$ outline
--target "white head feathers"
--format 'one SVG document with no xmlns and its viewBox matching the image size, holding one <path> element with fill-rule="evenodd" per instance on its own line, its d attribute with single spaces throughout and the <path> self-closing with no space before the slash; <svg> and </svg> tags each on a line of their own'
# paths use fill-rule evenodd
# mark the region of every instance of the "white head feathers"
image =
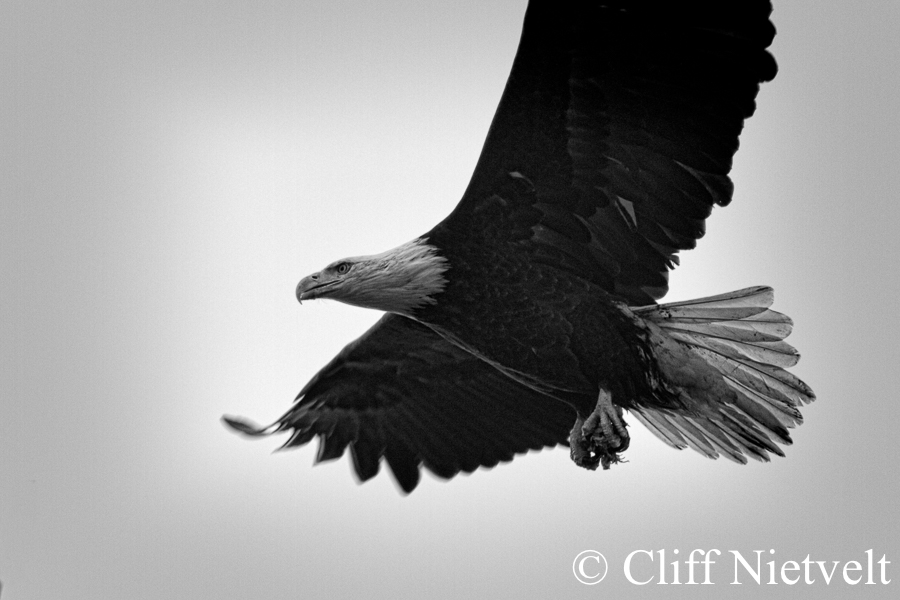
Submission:
<svg viewBox="0 0 900 600">
<path fill-rule="evenodd" d="M 435 296 L 446 287 L 447 281 L 443 275 L 449 267 L 448 261 L 437 253 L 437 248 L 427 243 L 427 239 L 417 238 L 405 244 L 377 255 L 347 258 L 331 264 L 320 272 L 303 279 L 298 286 L 297 295 L 300 300 L 316 298 L 330 298 L 353 305 L 408 315 L 414 310 L 436 302 Z"/>
</svg>

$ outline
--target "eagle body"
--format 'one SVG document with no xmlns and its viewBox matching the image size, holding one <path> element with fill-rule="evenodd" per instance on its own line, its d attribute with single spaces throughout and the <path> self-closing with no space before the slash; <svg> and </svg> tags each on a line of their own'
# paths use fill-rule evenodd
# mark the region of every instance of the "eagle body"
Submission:
<svg viewBox="0 0 900 600">
<path fill-rule="evenodd" d="M 428 239 L 447 260 L 447 287 L 435 296 L 435 301 L 414 312 L 411 316 L 454 344 L 476 355 L 512 378 L 537 391 L 563 398 L 585 417 L 591 413 L 601 386 L 620 398 L 653 397 L 647 373 L 657 371 L 645 334 L 624 311 L 625 303 L 591 282 L 547 264 L 536 262 L 520 250 L 484 254 L 459 245 L 449 244 L 442 250 L 440 235 L 432 233 Z"/>
<path fill-rule="evenodd" d="M 775 298 L 770 287 L 759 286 L 695 300 L 660 304 L 680 252 L 694 248 L 714 207 L 728 205 L 734 190 L 729 174 L 744 121 L 754 113 L 760 84 L 775 77 L 777 66 L 767 50 L 775 34 L 769 0 L 607 0 L 530 0 L 516 58 L 472 178 L 457 207 L 428 233 L 383 253 L 338 260 L 299 281 L 297 300 L 330 299 L 386 312 L 370 330 L 346 347 L 301 390 L 293 406 L 271 426 L 260 427 L 238 418 L 224 417 L 229 426 L 251 436 L 290 431 L 285 447 L 301 446 L 319 437 L 318 461 L 334 460 L 349 450 L 356 474 L 365 482 L 386 463 L 406 493 L 417 487 L 422 466 L 444 479 L 501 463 L 529 450 L 568 444 L 574 463 L 590 469 L 616 463 L 629 443 L 624 410 L 672 448 L 691 448 L 710 458 L 767 460 L 792 441 L 787 429 L 803 422 L 799 407 L 815 399 L 812 389 L 788 371 L 800 356 L 785 340 L 793 328 L 789 318 L 769 308 Z"/>
</svg>

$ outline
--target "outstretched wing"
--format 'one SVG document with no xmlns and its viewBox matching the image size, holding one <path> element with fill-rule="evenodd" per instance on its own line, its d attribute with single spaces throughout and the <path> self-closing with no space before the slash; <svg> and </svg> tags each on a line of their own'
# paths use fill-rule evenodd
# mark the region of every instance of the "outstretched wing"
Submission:
<svg viewBox="0 0 900 600">
<path fill-rule="evenodd" d="M 377 474 L 383 456 L 403 490 L 410 493 L 418 484 L 421 465 L 443 478 L 508 461 L 517 453 L 565 443 L 575 416 L 572 408 L 515 382 L 481 360 L 450 344 L 426 327 L 404 317 L 388 314 L 357 340 L 347 346 L 303 388 L 292 408 L 270 427 L 259 428 L 240 419 L 225 416 L 224 421 L 238 431 L 255 436 L 293 430 L 283 448 L 305 445 L 316 435 L 321 439 L 316 462 L 337 459 L 349 445 L 355 471 L 363 482 Z"/>
<path fill-rule="evenodd" d="M 469 187 L 455 211 L 430 235 L 454 241 L 459 248 L 512 243 L 537 259 L 574 272 L 639 305 L 650 303 L 666 294 L 668 269 L 677 264 L 676 251 L 693 248 L 714 205 L 727 205 L 734 189 L 728 176 L 744 120 L 753 114 L 760 82 L 771 80 L 778 69 L 767 49 L 774 36 L 769 0 L 686 1 L 632 0 L 587 1 L 533 0 L 529 4 L 519 49 L 506 87 Z"/>
</svg>

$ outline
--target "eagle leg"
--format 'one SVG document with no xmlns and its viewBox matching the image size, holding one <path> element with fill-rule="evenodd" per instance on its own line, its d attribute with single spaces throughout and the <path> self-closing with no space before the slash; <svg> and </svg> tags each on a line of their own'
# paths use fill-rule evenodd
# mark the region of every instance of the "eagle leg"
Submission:
<svg viewBox="0 0 900 600">
<path fill-rule="evenodd" d="M 626 429 L 627 425 L 623 419 L 621 407 L 613 405 L 610 392 L 601 389 L 595 409 L 585 420 L 579 415 L 569 437 L 572 460 L 578 465 L 589 470 L 595 470 L 599 464 L 605 470 L 609 469 L 611 464 L 623 461 L 618 453 L 627 449 L 630 439 Z"/>
</svg>

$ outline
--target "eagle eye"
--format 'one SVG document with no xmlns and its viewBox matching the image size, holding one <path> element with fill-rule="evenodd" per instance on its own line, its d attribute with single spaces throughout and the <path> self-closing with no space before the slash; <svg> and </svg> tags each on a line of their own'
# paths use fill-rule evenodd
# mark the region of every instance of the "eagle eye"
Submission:
<svg viewBox="0 0 900 600">
<path fill-rule="evenodd" d="M 337 265 L 335 269 L 337 273 L 342 275 L 347 273 L 350 269 L 350 264 L 345 262 L 338 265 Z"/>
</svg>

